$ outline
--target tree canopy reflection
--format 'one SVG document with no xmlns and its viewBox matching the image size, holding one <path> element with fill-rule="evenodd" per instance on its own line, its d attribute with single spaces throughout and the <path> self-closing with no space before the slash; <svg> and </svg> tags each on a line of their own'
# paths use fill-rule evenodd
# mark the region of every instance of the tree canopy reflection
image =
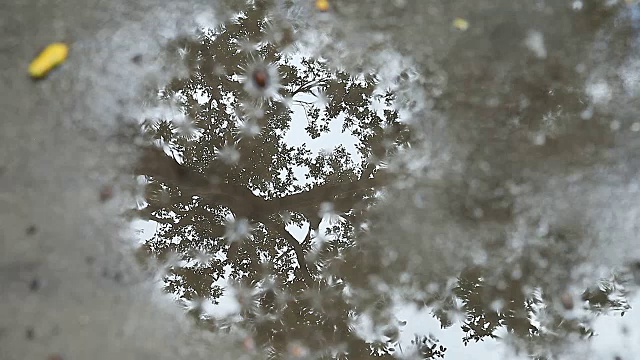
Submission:
<svg viewBox="0 0 640 360">
<path fill-rule="evenodd" d="M 388 158 L 412 145 L 412 134 L 394 106 L 394 92 L 382 88 L 375 74 L 353 75 L 295 51 L 292 29 L 275 22 L 262 7 L 256 5 L 217 29 L 204 31 L 198 39 L 179 39 L 173 44 L 188 68 L 188 76 L 177 78 L 159 92 L 161 99 L 175 109 L 173 118 L 147 118 L 144 130 L 150 141 L 135 171 L 147 178 L 145 206 L 135 212 L 138 217 L 158 223 L 157 233 L 143 244 L 138 254 L 144 265 L 161 264 L 165 289 L 180 299 L 203 327 L 215 331 L 235 326 L 246 330 L 257 348 L 264 349 L 274 358 L 313 356 L 344 359 L 389 358 L 403 349 L 398 344 L 400 323 L 392 314 L 394 294 L 414 290 L 420 274 L 402 274 L 412 279 L 393 282 L 385 280 L 402 275 L 389 256 L 391 249 L 364 241 L 370 220 L 369 211 L 393 176 L 384 165 Z M 490 269 L 470 265 L 458 278 L 455 286 L 411 298 L 421 306 L 429 306 L 444 328 L 456 324 L 455 314 L 465 334 L 464 343 L 497 337 L 496 331 L 503 327 L 518 338 L 531 340 L 531 353 L 536 353 L 535 343 L 555 341 L 568 333 L 587 338 L 593 334 L 583 319 L 565 317 L 562 309 L 541 306 L 548 302 L 547 294 L 532 292 L 528 295 L 519 289 L 534 286 L 515 279 L 498 286 L 483 279 Z M 315 155 L 306 144 L 294 146 L 284 140 L 294 121 L 306 121 L 305 131 L 313 139 L 329 132 L 333 123 L 342 123 L 342 130 L 357 138 L 357 154 L 350 154 L 344 145 Z M 233 280 L 236 299 L 241 307 L 240 318 L 212 319 L 198 306 L 204 301 L 217 302 L 225 290 L 214 283 L 223 277 Z M 625 312 L 627 303 L 607 296 L 614 288 L 615 279 L 582 295 L 595 310 L 605 307 Z M 424 359 L 445 357 L 446 345 L 425 333 L 416 336 L 417 356 Z M 381 340 L 366 340 L 356 329 L 357 320 L 365 316 L 371 319 Z M 542 332 L 531 318 L 545 309 L 547 321 L 562 329 L 561 336 Z M 285 228 L 293 224 L 308 229 L 304 239 L 297 239 Z"/>
</svg>

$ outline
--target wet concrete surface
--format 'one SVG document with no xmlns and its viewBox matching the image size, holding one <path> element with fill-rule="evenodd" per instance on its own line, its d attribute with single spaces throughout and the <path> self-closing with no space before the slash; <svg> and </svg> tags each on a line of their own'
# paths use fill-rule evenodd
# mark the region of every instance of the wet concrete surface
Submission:
<svg viewBox="0 0 640 360">
<path fill-rule="evenodd" d="M 140 291 L 141 278 L 133 267 L 120 229 L 126 228 L 118 216 L 123 204 L 132 198 L 125 186 L 116 187 L 113 197 L 101 194 L 132 157 L 131 146 L 125 141 L 120 144 L 104 141 L 112 135 L 120 113 L 125 112 L 127 96 L 138 90 L 146 73 L 129 64 L 132 56 L 138 55 L 151 59 L 157 58 L 157 49 L 166 37 L 167 26 L 156 21 L 174 21 L 173 31 L 187 30 L 192 24 L 181 17 L 194 18 L 198 4 L 182 4 L 182 8 L 170 1 L 64 1 L 12 1 L 0 3 L 0 82 L 2 86 L 0 101 L 0 306 L 0 358 L 10 360 L 29 359 L 148 359 L 209 358 L 208 351 L 225 349 L 222 358 L 234 359 L 242 357 L 221 341 L 192 331 L 175 306 L 158 296 L 158 290 Z M 33 81 L 27 74 L 28 64 L 45 45 L 58 41 L 67 42 L 71 48 L 68 61 L 41 81 Z M 154 18 L 153 13 L 163 13 L 168 9 L 176 10 L 167 18 Z M 194 341 L 204 341 L 197 347 L 183 346 Z"/>
<path fill-rule="evenodd" d="M 134 202 L 136 185 L 129 175 L 137 158 L 136 138 L 129 131 L 131 118 L 137 118 L 147 89 L 157 89 L 184 70 L 164 49 L 168 42 L 225 18 L 227 13 L 214 10 L 234 8 L 231 3 L 149 1 L 56 1 L 10 1 L 0 5 L 0 84 L 0 318 L 0 358 L 5 359 L 143 359 L 210 358 L 212 351 L 220 358 L 237 359 L 248 356 L 242 343 L 194 330 L 178 308 L 141 274 L 132 258 L 132 236 L 120 214 Z M 378 23 L 396 37 L 398 47 L 417 61 L 417 68 L 430 76 L 421 78 L 425 93 L 443 86 L 448 74 L 450 103 L 445 100 L 437 111 L 448 112 L 448 123 L 432 113 L 416 126 L 431 140 L 416 152 L 435 155 L 427 164 L 442 170 L 442 179 L 431 177 L 431 167 L 414 171 L 379 215 L 385 229 L 378 234 L 383 245 L 402 234 L 407 238 L 394 249 L 413 257 L 418 248 L 424 256 L 415 261 L 413 270 L 431 275 L 443 270 L 449 277 L 488 250 L 498 261 L 486 263 L 496 273 L 495 286 L 503 273 L 511 272 L 512 247 L 477 242 L 477 249 L 461 251 L 483 228 L 492 242 L 496 234 L 537 232 L 539 218 L 557 221 L 563 239 L 568 237 L 587 253 L 535 244 L 530 248 L 507 243 L 524 254 L 514 262 L 532 263 L 531 279 L 560 293 L 570 284 L 575 268 L 563 255 L 573 260 L 587 258 L 589 281 L 600 275 L 594 268 L 623 264 L 621 255 L 635 256 L 630 235 L 635 233 L 634 202 L 636 169 L 634 129 L 611 135 L 614 120 L 624 129 L 632 129 L 636 120 L 629 115 L 629 99 L 621 96 L 620 114 L 602 105 L 603 116 L 586 127 L 576 115 L 556 133 L 549 131 L 547 143 L 528 142 L 529 129 L 512 131 L 506 117 L 479 121 L 469 114 L 486 110 L 493 117 L 495 105 L 481 96 L 487 88 L 504 86 L 504 92 L 496 91 L 498 102 L 509 99 L 514 73 L 503 72 L 500 61 L 526 68 L 523 93 L 533 99 L 531 127 L 535 132 L 551 102 L 578 104 L 579 95 L 554 100 L 542 80 L 557 64 L 523 58 L 519 42 L 534 21 L 523 12 L 519 23 L 488 17 L 486 29 L 470 30 L 468 39 L 451 31 L 447 16 L 465 14 L 465 4 L 430 14 L 440 21 L 427 23 L 415 14 L 427 11 L 422 2 L 409 2 L 409 11 L 400 11 L 397 22 L 412 21 L 411 26 Z M 573 51 L 551 36 L 563 74 L 570 74 L 584 55 L 592 71 L 602 70 L 594 54 L 611 30 L 604 25 L 599 38 L 589 31 L 591 23 L 576 31 L 563 14 L 548 19 L 579 45 Z M 28 63 L 45 45 L 57 41 L 67 42 L 71 48 L 68 60 L 43 80 L 34 81 L 27 76 Z M 340 36 L 360 45 L 370 38 L 344 35 L 348 32 L 378 30 L 375 21 L 358 21 L 358 9 L 351 9 L 345 18 L 353 21 Z M 525 192 L 508 207 L 484 195 L 507 188 Z M 335 59 L 369 51 L 366 46 L 337 54 L 345 43 L 329 41 L 325 49 Z M 428 31 L 462 40 L 446 42 L 433 35 L 433 48 L 412 46 Z M 536 266 L 530 255 L 547 254 L 555 274 Z M 424 237 L 435 230 L 443 231 L 441 252 L 432 251 L 439 244 Z M 584 90 L 583 78 L 567 76 L 562 84 Z M 622 40 L 616 43 L 618 54 L 603 56 L 608 61 L 626 59 Z M 598 211 L 615 201 L 625 205 L 604 214 Z M 480 2 L 488 7 L 476 19 L 494 11 L 491 2 Z M 496 39 L 487 42 L 485 32 L 495 28 Z M 428 212 L 416 194 L 429 196 Z M 478 95 L 468 108 L 464 94 Z M 393 21 L 389 14 L 377 14 L 371 17 Z M 406 159 L 409 166 L 418 156 L 410 152 Z M 374 56 L 364 58 L 365 67 L 376 61 Z M 510 181 L 520 175 L 522 189 Z M 482 159 L 494 167 L 489 176 Z M 448 192 L 434 187 L 446 181 Z M 485 71 L 495 71 L 496 77 L 483 77 Z M 582 102 L 570 111 L 582 112 Z M 474 62 L 479 52 L 487 58 Z M 469 177 L 487 182 L 465 182 Z M 388 271 L 392 281 L 400 274 Z M 598 244 L 581 243 L 583 237 Z"/>
</svg>

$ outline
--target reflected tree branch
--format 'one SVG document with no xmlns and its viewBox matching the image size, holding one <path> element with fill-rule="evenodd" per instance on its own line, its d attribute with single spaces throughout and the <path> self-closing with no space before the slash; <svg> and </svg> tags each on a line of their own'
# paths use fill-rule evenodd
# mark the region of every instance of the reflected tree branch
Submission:
<svg viewBox="0 0 640 360">
<path fill-rule="evenodd" d="M 331 80 L 331 78 L 327 77 L 319 79 L 317 79 L 309 82 L 300 86 L 294 90 L 290 93 L 291 97 L 295 96 L 296 94 L 301 93 L 307 92 L 313 88 L 322 84 L 326 84 L 327 81 Z"/>
<path fill-rule="evenodd" d="M 374 167 L 369 166 L 358 180 L 323 184 L 306 191 L 268 200 L 254 194 L 247 187 L 225 183 L 213 183 L 203 175 L 188 169 L 169 157 L 160 149 L 149 147 L 143 151 L 142 159 L 135 170 L 137 174 L 142 174 L 150 176 L 160 182 L 177 185 L 182 191 L 186 191 L 191 195 L 197 195 L 213 205 L 222 205 L 228 207 L 239 217 L 246 217 L 264 221 L 269 215 L 287 210 L 307 214 L 311 211 L 317 211 L 320 203 L 327 202 L 336 202 L 333 206 L 343 211 L 347 210 L 360 198 L 358 191 L 382 187 L 389 178 L 388 174 L 379 171 L 374 178 L 370 177 Z"/>
<path fill-rule="evenodd" d="M 313 278 L 308 268 L 303 247 L 289 232 L 278 224 L 272 221 L 267 224 L 268 229 L 278 234 L 283 237 L 292 248 L 295 253 L 296 258 L 298 262 L 304 282 L 307 287 L 311 287 L 313 283 Z"/>
</svg>

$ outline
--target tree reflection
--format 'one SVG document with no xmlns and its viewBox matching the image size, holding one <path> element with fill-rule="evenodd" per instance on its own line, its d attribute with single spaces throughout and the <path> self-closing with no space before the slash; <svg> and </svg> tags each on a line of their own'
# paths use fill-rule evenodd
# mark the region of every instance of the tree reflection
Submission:
<svg viewBox="0 0 640 360">
<path fill-rule="evenodd" d="M 158 223 L 156 234 L 142 245 L 138 255 L 142 264 L 161 264 L 165 290 L 179 298 L 203 327 L 214 330 L 238 327 L 246 330 L 257 347 L 266 349 L 273 358 L 315 356 L 325 358 L 390 358 L 402 348 L 397 344 L 401 325 L 391 314 L 395 292 L 414 285 L 419 274 L 407 274 L 413 278 L 405 282 L 385 280 L 401 274 L 389 260 L 390 249 L 360 241 L 367 230 L 369 210 L 392 177 L 386 168 L 384 160 L 412 144 L 411 133 L 394 108 L 394 92 L 380 88 L 376 74 L 352 75 L 294 51 L 292 31 L 269 16 L 264 8 L 256 5 L 218 29 L 204 31 L 197 40 L 181 39 L 173 44 L 188 68 L 188 76 L 175 79 L 158 94 L 172 108 L 173 116 L 146 119 L 143 130 L 155 144 L 146 146 L 135 172 L 146 177 L 146 206 L 136 211 L 138 217 Z M 453 325 L 452 314 L 462 312 L 463 343 L 497 337 L 496 330 L 505 328 L 516 337 L 549 341 L 552 337 L 531 320 L 550 300 L 540 292 L 523 293 L 520 289 L 533 285 L 514 278 L 499 286 L 484 280 L 491 269 L 473 266 L 462 272 L 451 292 L 440 291 L 415 301 L 432 309 L 444 328 Z M 358 139 L 357 154 L 350 154 L 344 145 L 315 155 L 307 145 L 289 145 L 284 137 L 295 121 L 306 121 L 305 131 L 313 140 L 330 131 L 331 124 L 342 123 L 342 130 Z M 235 297 L 240 305 L 240 318 L 214 319 L 202 311 L 203 301 L 218 302 L 224 291 L 215 281 L 224 278 L 233 280 Z M 568 334 L 593 335 L 583 319 L 566 319 L 560 309 L 546 308 L 546 322 Z M 447 345 L 424 333 L 414 339 L 419 358 L 443 358 Z M 605 285 L 598 289 L 585 292 L 584 297 L 593 308 L 627 309 L 626 303 L 612 301 Z M 371 318 L 380 340 L 367 340 L 356 331 L 356 322 L 363 317 Z M 303 239 L 296 239 L 286 228 L 291 225 L 310 228 Z M 293 117 L 296 108 L 301 118 Z"/>
</svg>

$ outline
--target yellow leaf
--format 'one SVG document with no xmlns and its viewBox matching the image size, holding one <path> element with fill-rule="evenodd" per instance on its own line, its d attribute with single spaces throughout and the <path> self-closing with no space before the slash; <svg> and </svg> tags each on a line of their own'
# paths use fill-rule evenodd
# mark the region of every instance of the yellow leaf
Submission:
<svg viewBox="0 0 640 360">
<path fill-rule="evenodd" d="M 65 61 L 68 54 L 68 46 L 63 43 L 52 43 L 45 48 L 30 64 L 28 70 L 30 75 L 34 78 L 41 78 L 47 75 L 48 72 Z"/>
<path fill-rule="evenodd" d="M 453 26 L 457 29 L 461 31 L 465 31 L 469 28 L 469 24 L 468 21 L 462 18 L 455 18 L 453 22 Z"/>
<path fill-rule="evenodd" d="M 329 8 L 329 4 L 328 0 L 316 0 L 316 8 L 320 11 L 327 11 Z"/>
</svg>

